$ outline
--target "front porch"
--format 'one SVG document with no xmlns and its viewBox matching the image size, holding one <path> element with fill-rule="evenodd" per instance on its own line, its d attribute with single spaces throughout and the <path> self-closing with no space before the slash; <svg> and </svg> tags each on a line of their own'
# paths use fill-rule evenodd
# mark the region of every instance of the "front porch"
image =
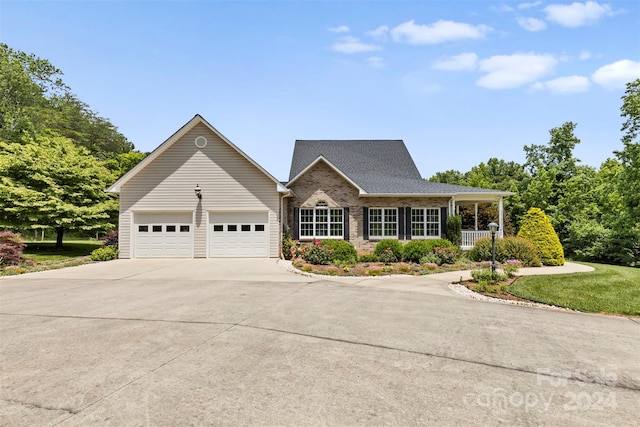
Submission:
<svg viewBox="0 0 640 427">
<path fill-rule="evenodd" d="M 463 200 L 460 198 L 452 197 L 449 203 L 449 211 L 462 216 L 461 250 L 471 250 L 479 238 L 491 237 L 491 233 L 488 228 L 489 222 L 495 222 L 499 225 L 496 234 L 496 238 L 504 238 L 504 213 L 503 198 L 501 195 L 491 200 L 478 194 L 477 198 L 467 197 Z M 492 205 L 491 209 L 484 209 L 481 213 L 479 210 L 479 204 L 488 204 Z"/>
</svg>

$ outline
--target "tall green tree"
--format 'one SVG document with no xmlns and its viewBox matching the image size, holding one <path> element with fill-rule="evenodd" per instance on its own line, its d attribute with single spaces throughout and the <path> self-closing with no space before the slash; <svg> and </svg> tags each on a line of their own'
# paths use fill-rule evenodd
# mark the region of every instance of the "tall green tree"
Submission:
<svg viewBox="0 0 640 427">
<path fill-rule="evenodd" d="M 569 182 L 577 173 L 579 160 L 573 156 L 573 150 L 580 141 L 574 134 L 576 124 L 572 122 L 567 122 L 559 127 L 553 128 L 549 131 L 550 139 L 547 145 L 536 145 L 524 146 L 526 158 L 525 167 L 531 174 L 530 180 L 525 183 L 526 187 L 522 194 L 523 201 L 527 207 L 537 207 L 544 210 L 550 218 L 557 233 L 562 241 L 568 237 L 568 227 L 572 219 L 570 214 L 562 209 L 562 201 L 568 193 L 567 187 Z"/>
<path fill-rule="evenodd" d="M 8 141 L 17 142 L 22 139 L 22 134 L 26 132 L 33 136 L 43 132 L 49 136 L 52 132 L 70 139 L 77 145 L 87 148 L 92 154 L 101 159 L 108 159 L 133 150 L 135 146 L 108 120 L 101 117 L 75 96 L 62 80 L 62 72 L 48 61 L 10 48 L 5 44 L 0 44 L 0 137 Z"/>
<path fill-rule="evenodd" d="M 38 229 L 55 229 L 57 238 L 56 247 L 62 247 L 64 234 L 66 230 L 99 230 L 104 231 L 114 228 L 109 218 L 118 208 L 117 199 L 103 190 L 114 181 L 114 177 L 101 161 L 90 155 L 86 149 L 77 146 L 70 140 L 64 137 L 39 135 L 35 140 L 26 138 L 19 142 L 0 141 L 0 225 L 23 228 Z"/>
</svg>

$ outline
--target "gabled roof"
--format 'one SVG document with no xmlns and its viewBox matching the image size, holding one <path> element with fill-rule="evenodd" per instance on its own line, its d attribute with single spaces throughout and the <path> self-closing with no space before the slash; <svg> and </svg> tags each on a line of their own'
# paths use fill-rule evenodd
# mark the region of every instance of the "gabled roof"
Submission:
<svg viewBox="0 0 640 427">
<path fill-rule="evenodd" d="M 297 140 L 295 144 L 288 185 L 294 182 L 320 160 L 323 160 L 359 189 L 362 196 L 374 196 L 427 195 L 441 196 L 468 195 L 505 196 L 513 194 L 502 191 L 430 182 L 423 180 L 402 139 L 401 140 Z"/>
<path fill-rule="evenodd" d="M 175 143 L 190 130 L 199 124 L 203 124 L 212 132 L 231 147 L 263 173 L 276 184 L 278 191 L 287 193 L 286 188 L 275 178 L 268 172 L 252 159 L 230 141 L 201 116 L 197 113 L 193 118 L 172 135 L 133 168 L 120 178 L 105 191 L 119 193 L 122 186 L 134 177 L 149 164 L 152 162 Z"/>
</svg>

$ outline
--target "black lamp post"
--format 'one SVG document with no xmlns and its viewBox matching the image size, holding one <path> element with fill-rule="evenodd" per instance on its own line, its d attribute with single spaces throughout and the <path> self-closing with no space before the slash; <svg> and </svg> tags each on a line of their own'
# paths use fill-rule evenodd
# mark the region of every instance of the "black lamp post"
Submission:
<svg viewBox="0 0 640 427">
<path fill-rule="evenodd" d="M 492 274 L 492 278 L 495 277 L 496 264 L 495 263 L 495 237 L 499 226 L 495 222 L 491 222 L 488 226 L 489 229 L 491 234 L 492 240 L 492 262 L 491 266 Z"/>
</svg>

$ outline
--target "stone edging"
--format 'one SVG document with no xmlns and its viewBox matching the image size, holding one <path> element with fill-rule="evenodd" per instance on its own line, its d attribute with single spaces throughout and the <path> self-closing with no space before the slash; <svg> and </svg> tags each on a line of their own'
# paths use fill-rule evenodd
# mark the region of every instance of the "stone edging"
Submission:
<svg viewBox="0 0 640 427">
<path fill-rule="evenodd" d="M 504 304 L 539 308 L 574 312 L 578 312 L 578 311 L 566 308 L 534 302 L 529 302 L 512 300 L 508 300 L 486 296 L 473 291 L 461 284 L 449 284 L 448 288 L 459 294 L 475 300 Z"/>
</svg>

